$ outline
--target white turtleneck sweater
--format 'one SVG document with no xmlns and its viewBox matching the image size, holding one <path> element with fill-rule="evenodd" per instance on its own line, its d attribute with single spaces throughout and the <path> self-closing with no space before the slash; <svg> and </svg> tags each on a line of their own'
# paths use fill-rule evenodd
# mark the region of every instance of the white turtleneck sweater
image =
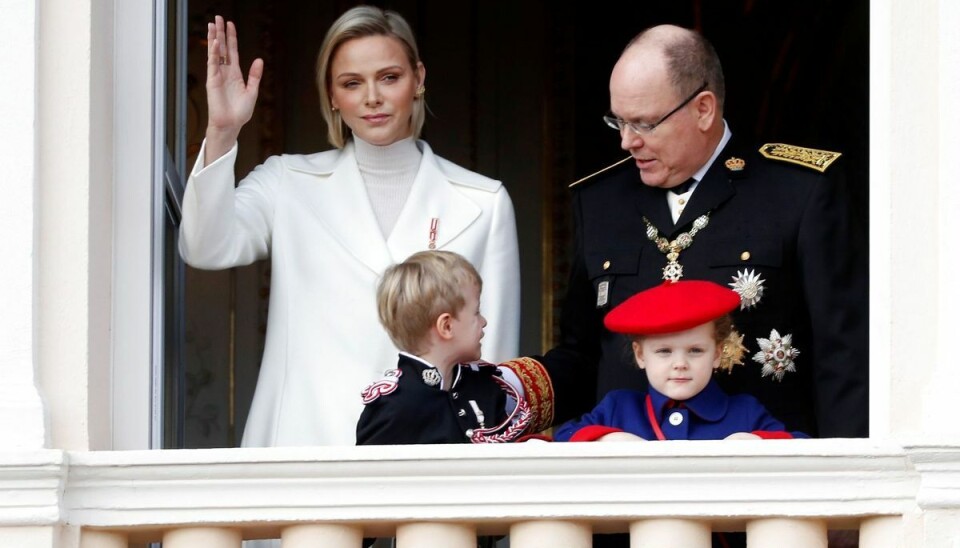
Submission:
<svg viewBox="0 0 960 548">
<path fill-rule="evenodd" d="M 392 231 L 413 185 L 422 157 L 421 153 L 413 137 L 406 138 L 386 146 L 375 146 L 354 136 L 356 160 L 365 185 L 369 200 L 384 238 L 388 238 Z"/>
</svg>

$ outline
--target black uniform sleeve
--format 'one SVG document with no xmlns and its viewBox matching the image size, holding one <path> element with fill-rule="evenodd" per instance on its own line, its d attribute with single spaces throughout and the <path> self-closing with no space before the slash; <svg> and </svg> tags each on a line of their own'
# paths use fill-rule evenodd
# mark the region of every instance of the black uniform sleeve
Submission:
<svg viewBox="0 0 960 548">
<path fill-rule="evenodd" d="M 866 243 L 852 224 L 842 180 L 820 177 L 804 207 L 798 242 L 799 265 L 802 270 L 803 289 L 811 320 L 815 360 L 814 382 L 817 423 L 820 437 L 867 437 L 869 424 L 868 311 L 866 255 L 863 249 Z"/>
<path fill-rule="evenodd" d="M 366 405 L 357 423 L 357 445 L 384 445 L 406 443 L 399 438 L 398 433 L 402 433 L 402 429 L 397 429 L 393 423 L 397 417 L 396 409 L 391 409 L 391 400 L 387 397 L 382 397 L 375 401 Z"/>
<path fill-rule="evenodd" d="M 602 327 L 602 319 L 596 307 L 596 296 L 587 272 L 584 250 L 582 228 L 582 208 L 579 193 L 573 195 L 574 234 L 574 254 L 568 286 L 561 314 L 561 339 L 559 345 L 549 351 L 539 359 L 549 373 L 553 386 L 555 398 L 554 424 L 558 424 L 580 415 L 592 409 L 596 398 L 597 370 L 601 352 L 600 334 Z"/>
</svg>

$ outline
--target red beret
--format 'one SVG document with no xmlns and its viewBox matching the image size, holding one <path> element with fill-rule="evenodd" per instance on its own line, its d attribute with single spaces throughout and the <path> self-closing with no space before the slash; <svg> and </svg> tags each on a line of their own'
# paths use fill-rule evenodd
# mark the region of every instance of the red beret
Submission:
<svg viewBox="0 0 960 548">
<path fill-rule="evenodd" d="M 740 296 L 734 291 L 713 282 L 696 280 L 667 282 L 634 295 L 610 311 L 604 319 L 605 326 L 612 332 L 636 335 L 649 335 L 679 332 L 695 327 L 721 317 L 740 306 Z"/>
</svg>

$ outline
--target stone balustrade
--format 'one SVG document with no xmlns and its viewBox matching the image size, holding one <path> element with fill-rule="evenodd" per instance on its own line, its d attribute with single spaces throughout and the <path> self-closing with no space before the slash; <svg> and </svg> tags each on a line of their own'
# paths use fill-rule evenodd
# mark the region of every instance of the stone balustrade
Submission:
<svg viewBox="0 0 960 548">
<path fill-rule="evenodd" d="M 510 535 L 510 548 L 589 547 L 594 532 L 630 532 L 632 548 L 661 546 L 709 547 L 712 531 L 746 531 L 749 547 L 808 548 L 827 545 L 828 529 L 859 530 L 862 548 L 912 546 L 926 522 L 947 528 L 960 513 L 960 445 L 908 445 L 872 440 L 777 440 L 592 444 L 553 444 L 287 448 L 101 452 L 41 451 L 0 454 L 0 544 L 19 527 L 56 527 L 81 531 L 81 546 L 111 548 L 161 540 L 166 548 L 194 546 L 234 548 L 244 539 L 281 538 L 283 548 L 313 547 L 358 548 L 363 537 L 396 536 L 400 547 L 474 548 L 477 535 Z"/>
</svg>

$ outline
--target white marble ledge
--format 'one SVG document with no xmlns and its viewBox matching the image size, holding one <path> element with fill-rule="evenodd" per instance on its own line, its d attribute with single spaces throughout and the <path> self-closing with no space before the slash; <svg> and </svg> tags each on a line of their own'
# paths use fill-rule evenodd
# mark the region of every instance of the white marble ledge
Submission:
<svg viewBox="0 0 960 548">
<path fill-rule="evenodd" d="M 914 506 L 918 480 L 902 447 L 863 440 L 793 440 L 756 442 L 687 442 L 620 444 L 539 444 L 488 446 L 341 447 L 94 453 L 71 453 L 69 477 L 64 503 L 72 523 L 105 527 L 161 524 L 330 521 L 476 520 L 574 518 L 621 519 L 639 516 L 853 516 L 901 513 Z"/>
<path fill-rule="evenodd" d="M 34 451 L 0 454 L 0 525 L 56 523 L 113 528 L 153 528 L 197 524 L 274 524 L 325 521 L 380 523 L 417 520 L 462 520 L 478 522 L 513 522 L 532 519 L 579 519 L 593 521 L 625 521 L 642 517 L 668 516 L 740 521 L 754 517 L 824 517 L 837 522 L 865 516 L 904 514 L 926 505 L 960 509 L 960 444 L 904 444 L 878 440 L 771 440 L 597 444 L 531 444 L 487 446 L 304 447 L 296 448 L 97 452 Z"/>
</svg>

